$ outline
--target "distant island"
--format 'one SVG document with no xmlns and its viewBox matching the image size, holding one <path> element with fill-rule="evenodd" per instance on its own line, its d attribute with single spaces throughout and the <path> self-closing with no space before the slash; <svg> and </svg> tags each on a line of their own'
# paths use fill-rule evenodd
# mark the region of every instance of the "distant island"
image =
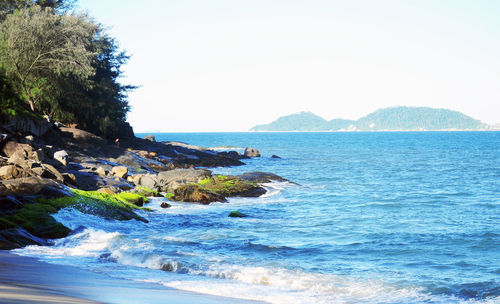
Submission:
<svg viewBox="0 0 500 304">
<path fill-rule="evenodd" d="M 250 129 L 250 131 L 427 131 L 450 130 L 487 130 L 492 128 L 490 126 L 457 111 L 445 109 L 436 109 L 428 107 L 392 107 L 378 110 L 357 120 L 335 119 L 328 121 L 319 116 L 309 112 L 302 112 L 281 117 L 269 124 L 257 125 Z"/>
</svg>

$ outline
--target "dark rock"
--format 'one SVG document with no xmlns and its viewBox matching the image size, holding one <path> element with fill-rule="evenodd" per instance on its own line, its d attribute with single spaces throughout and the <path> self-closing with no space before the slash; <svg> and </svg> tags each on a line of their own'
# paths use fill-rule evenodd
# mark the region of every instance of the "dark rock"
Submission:
<svg viewBox="0 0 500 304">
<path fill-rule="evenodd" d="M 7 213 L 17 209 L 21 209 L 23 207 L 23 203 L 20 200 L 13 196 L 0 196 L 0 213 Z"/>
<path fill-rule="evenodd" d="M 275 174 L 263 172 L 250 172 L 237 176 L 242 179 L 250 182 L 262 184 L 263 183 L 268 183 L 272 181 L 275 181 L 290 182 L 290 181 L 282 177 Z"/>
<path fill-rule="evenodd" d="M 239 211 L 231 211 L 229 215 L 227 216 L 230 217 L 235 217 L 240 218 L 247 217 L 249 216 Z"/>
<path fill-rule="evenodd" d="M 147 135 L 143 138 L 152 142 L 156 142 L 155 136 L 151 135 Z"/>
<path fill-rule="evenodd" d="M 42 176 L 43 177 L 54 179 L 58 180 L 60 182 L 64 182 L 64 178 L 62 174 L 53 166 L 49 164 L 42 164 L 42 168 L 45 169 L 45 170 Z"/>
<path fill-rule="evenodd" d="M 158 182 L 158 186 L 161 191 L 168 192 L 172 192 L 176 189 L 183 185 L 190 183 L 197 183 L 204 179 L 211 177 L 211 171 L 204 169 L 175 169 L 173 170 L 160 172 L 157 176 Z"/>
<path fill-rule="evenodd" d="M 25 230 L 20 228 L 10 228 L 12 229 L 7 229 L 0 231 L 0 250 L 9 250 L 26 246 L 30 245 L 34 245 L 45 246 L 50 245 L 48 241 L 44 239 L 35 236 L 31 234 Z"/>
<path fill-rule="evenodd" d="M 165 202 L 162 202 L 160 206 L 162 207 L 160 208 L 170 208 L 171 206 L 171 205 Z"/>
<path fill-rule="evenodd" d="M 248 158 L 235 151 L 222 151 L 224 152 L 219 152 L 218 155 L 221 156 L 237 160 L 244 158 Z"/>
<path fill-rule="evenodd" d="M 272 155 L 271 157 L 276 159 L 280 159 L 282 158 L 276 155 Z"/>
</svg>

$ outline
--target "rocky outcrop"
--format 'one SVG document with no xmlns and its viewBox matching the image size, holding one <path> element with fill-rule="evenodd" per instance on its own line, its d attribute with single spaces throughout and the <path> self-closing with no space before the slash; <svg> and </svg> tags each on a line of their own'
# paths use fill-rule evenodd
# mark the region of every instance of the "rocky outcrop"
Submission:
<svg viewBox="0 0 500 304">
<path fill-rule="evenodd" d="M 204 169 L 176 169 L 174 170 L 166 171 L 158 173 L 157 179 L 158 187 L 161 191 L 168 192 L 172 192 L 181 186 L 191 183 L 198 183 L 202 180 L 211 177 L 211 171 Z"/>
</svg>

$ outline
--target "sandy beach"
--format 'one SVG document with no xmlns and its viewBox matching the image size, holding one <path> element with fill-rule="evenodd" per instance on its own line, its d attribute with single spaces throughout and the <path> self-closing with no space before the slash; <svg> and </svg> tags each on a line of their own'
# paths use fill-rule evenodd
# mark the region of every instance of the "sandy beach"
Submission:
<svg viewBox="0 0 500 304">
<path fill-rule="evenodd" d="M 86 303 L 135 304 L 140 303 L 149 304 L 172 303 L 258 303 L 231 298 L 217 297 L 181 291 L 155 284 L 122 280 L 68 266 L 54 265 L 38 261 L 33 258 L 20 256 L 6 251 L 0 251 L 0 303 L 4 304 L 27 303 Z"/>
</svg>

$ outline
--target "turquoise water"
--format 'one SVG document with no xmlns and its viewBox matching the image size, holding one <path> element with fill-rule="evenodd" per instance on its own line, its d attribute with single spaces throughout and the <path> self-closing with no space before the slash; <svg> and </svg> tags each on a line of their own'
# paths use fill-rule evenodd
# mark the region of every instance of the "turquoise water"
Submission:
<svg viewBox="0 0 500 304">
<path fill-rule="evenodd" d="M 60 211 L 55 217 L 77 231 L 73 236 L 57 241 L 53 247 L 30 247 L 17 251 L 22 254 L 36 256 L 50 262 L 70 264 L 124 278 L 154 282 L 176 288 L 211 294 L 267 301 L 273 303 L 500 303 L 500 132 L 382 132 L 378 133 L 193 133 L 155 134 L 157 140 L 174 140 L 202 146 L 241 150 L 248 145 L 259 149 L 264 157 L 246 160 L 246 166 L 214 169 L 215 173 L 234 174 L 252 171 L 266 171 L 278 174 L 299 184 L 275 183 L 267 185 L 268 193 L 262 198 L 231 198 L 227 204 L 217 203 L 207 206 L 185 203 L 174 203 L 171 209 L 161 209 L 159 198 L 151 203 L 154 213 L 146 214 L 151 223 L 106 221 L 71 210 Z M 236 219 L 226 217 L 231 210 L 239 210 L 250 217 Z M 273 154 L 280 155 L 281 159 L 270 158 Z"/>
</svg>

